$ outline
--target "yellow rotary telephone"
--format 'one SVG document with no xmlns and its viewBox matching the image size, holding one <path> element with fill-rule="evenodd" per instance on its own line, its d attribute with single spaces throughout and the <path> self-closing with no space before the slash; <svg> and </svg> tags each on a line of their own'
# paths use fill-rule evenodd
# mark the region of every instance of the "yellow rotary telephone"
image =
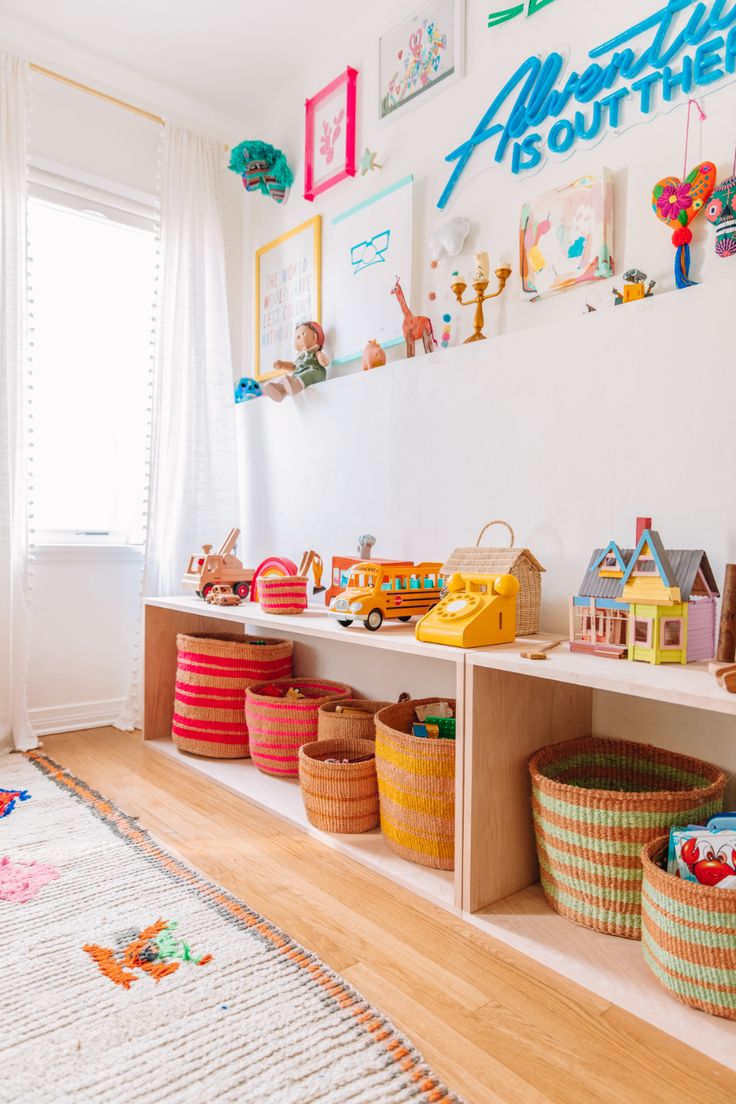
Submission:
<svg viewBox="0 0 736 1104">
<path fill-rule="evenodd" d="M 478 647 L 514 642 L 516 634 L 516 601 L 519 589 L 519 580 L 511 574 L 491 575 L 458 572 L 450 576 L 446 585 L 447 594 L 416 625 L 415 636 L 419 640 L 459 647 Z"/>
</svg>

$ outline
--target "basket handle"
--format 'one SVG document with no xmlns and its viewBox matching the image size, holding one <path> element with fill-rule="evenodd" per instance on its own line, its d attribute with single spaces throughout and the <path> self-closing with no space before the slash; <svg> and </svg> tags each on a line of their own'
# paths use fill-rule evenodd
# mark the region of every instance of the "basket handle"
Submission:
<svg viewBox="0 0 736 1104">
<path fill-rule="evenodd" d="M 510 542 L 509 547 L 514 547 L 515 537 L 514 531 L 509 523 L 501 519 L 497 519 L 489 522 L 484 526 L 479 535 L 476 542 L 476 547 L 480 546 L 481 541 L 487 529 L 494 525 L 500 525 L 504 526 L 508 529 L 510 536 Z"/>
</svg>

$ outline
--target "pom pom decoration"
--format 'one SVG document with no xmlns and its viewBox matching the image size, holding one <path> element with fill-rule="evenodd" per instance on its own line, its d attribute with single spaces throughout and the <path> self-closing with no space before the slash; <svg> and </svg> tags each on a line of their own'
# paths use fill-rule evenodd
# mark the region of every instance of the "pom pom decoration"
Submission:
<svg viewBox="0 0 736 1104">
<path fill-rule="evenodd" d="M 684 182 L 675 177 L 664 178 L 655 185 L 652 195 L 652 207 L 658 218 L 673 230 L 672 242 L 677 250 L 674 271 L 676 288 L 681 289 L 691 286 L 696 282 L 689 278 L 690 264 L 690 243 L 692 239 L 690 224 L 705 207 L 714 190 L 716 182 L 716 166 L 711 162 L 702 162 L 687 175 Z"/>
<path fill-rule="evenodd" d="M 231 150 L 230 155 L 229 169 L 241 176 L 246 192 L 259 191 L 280 204 L 286 200 L 294 177 L 283 152 L 269 144 L 256 140 L 245 140 Z"/>
</svg>

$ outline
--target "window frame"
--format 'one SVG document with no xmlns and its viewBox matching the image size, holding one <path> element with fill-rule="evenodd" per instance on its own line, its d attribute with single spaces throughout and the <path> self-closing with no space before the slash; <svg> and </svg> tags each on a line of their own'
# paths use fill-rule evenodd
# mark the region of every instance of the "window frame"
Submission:
<svg viewBox="0 0 736 1104">
<path fill-rule="evenodd" d="M 35 202 L 82 214 L 87 214 L 158 236 L 160 204 L 157 196 L 38 157 L 29 159 L 27 201 L 28 209 Z M 39 561 L 56 561 L 85 559 L 96 553 L 101 558 L 126 561 L 140 557 L 145 545 L 145 535 L 139 540 L 131 540 L 124 530 L 39 529 L 32 533 L 33 557 Z M 153 272 L 153 289 L 158 276 Z M 150 459 L 150 442 L 146 462 Z"/>
</svg>

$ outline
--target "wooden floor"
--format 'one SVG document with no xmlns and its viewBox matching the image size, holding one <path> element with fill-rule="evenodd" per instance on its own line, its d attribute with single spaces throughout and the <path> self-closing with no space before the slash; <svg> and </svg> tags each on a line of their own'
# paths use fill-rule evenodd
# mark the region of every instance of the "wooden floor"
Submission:
<svg viewBox="0 0 736 1104">
<path fill-rule="evenodd" d="M 736 1074 L 623 1011 L 374 874 L 294 828 L 145 747 L 140 736 L 104 729 L 44 737 L 44 751 L 135 816 L 162 843 L 245 901 L 314 952 L 390 1016 L 449 1085 L 473 1104 L 592 1104 L 603 1101 L 618 1104 L 723 1104 L 736 1099 Z"/>
</svg>

